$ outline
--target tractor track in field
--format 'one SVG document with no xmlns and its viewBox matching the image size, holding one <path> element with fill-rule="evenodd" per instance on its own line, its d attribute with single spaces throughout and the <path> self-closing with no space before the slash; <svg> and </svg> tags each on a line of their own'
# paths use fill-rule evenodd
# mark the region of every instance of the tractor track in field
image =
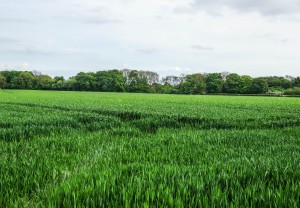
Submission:
<svg viewBox="0 0 300 208">
<path fill-rule="evenodd" d="M 203 129 L 207 130 L 212 129 L 234 130 L 251 129 L 272 129 L 289 127 L 300 126 L 300 118 L 293 118 L 273 116 L 266 117 L 259 120 L 252 118 L 243 119 L 209 118 L 192 117 L 179 115 L 161 115 L 150 113 L 146 113 L 131 111 L 119 111 L 100 109 L 94 109 L 72 108 L 67 107 L 63 106 L 52 106 L 30 103 L 2 102 L 0 102 L 0 105 L 19 106 L 27 107 L 32 108 L 38 108 L 51 110 L 55 110 L 67 112 L 72 112 L 84 114 L 94 114 L 106 116 L 110 116 L 115 117 L 128 124 L 137 128 L 142 132 L 147 133 L 157 133 L 159 128 L 165 128 L 176 129 L 185 127 L 189 127 L 195 129 Z"/>
</svg>

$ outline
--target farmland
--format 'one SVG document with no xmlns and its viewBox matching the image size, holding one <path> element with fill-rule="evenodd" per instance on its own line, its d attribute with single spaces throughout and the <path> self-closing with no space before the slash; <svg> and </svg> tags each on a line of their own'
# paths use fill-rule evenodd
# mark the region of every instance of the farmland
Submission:
<svg viewBox="0 0 300 208">
<path fill-rule="evenodd" d="M 298 207 L 300 200 L 300 98 L 223 96 L 197 96 L 112 93 L 0 90 L 0 207 L 157 207 L 222 207 L 226 206 L 239 207 Z"/>
</svg>

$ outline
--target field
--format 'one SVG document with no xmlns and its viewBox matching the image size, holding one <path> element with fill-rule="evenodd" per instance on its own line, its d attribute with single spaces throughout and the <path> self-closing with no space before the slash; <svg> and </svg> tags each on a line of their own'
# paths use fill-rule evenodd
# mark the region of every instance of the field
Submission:
<svg viewBox="0 0 300 208">
<path fill-rule="evenodd" d="M 300 203 L 300 98 L 295 98 L 225 96 L 195 96 L 70 92 L 25 91 L 0 90 L 0 207 L 226 207 L 297 207 Z"/>
</svg>

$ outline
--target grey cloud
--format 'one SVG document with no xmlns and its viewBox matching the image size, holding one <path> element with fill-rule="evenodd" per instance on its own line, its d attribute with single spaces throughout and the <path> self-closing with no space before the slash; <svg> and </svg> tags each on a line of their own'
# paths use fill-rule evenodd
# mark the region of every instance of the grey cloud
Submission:
<svg viewBox="0 0 300 208">
<path fill-rule="evenodd" d="M 281 36 L 274 33 L 266 33 L 262 34 L 256 34 L 248 37 L 258 39 L 263 39 L 277 41 L 285 43 L 290 41 L 290 39 L 285 37 L 281 37 Z"/>
<path fill-rule="evenodd" d="M 105 13 L 108 9 L 107 8 L 102 6 L 97 6 L 99 7 L 94 7 L 88 10 L 89 12 L 98 13 Z"/>
<path fill-rule="evenodd" d="M 165 19 L 161 16 L 158 15 L 154 17 L 156 18 L 156 19 L 161 21 L 161 20 Z"/>
<path fill-rule="evenodd" d="M 16 43 L 20 41 L 18 40 L 13 38 L 7 37 L 0 37 L 0 43 Z"/>
<path fill-rule="evenodd" d="M 195 1 L 188 6 L 190 7 L 179 7 L 174 9 L 174 13 L 192 13 L 198 11 L 204 11 L 210 14 L 220 14 L 220 11 L 224 8 L 228 8 L 234 10 L 234 11 L 243 13 L 248 12 L 256 12 L 268 16 L 274 16 L 287 14 L 291 14 L 300 13 L 300 1 L 298 0 L 240 0 L 208 0 L 210 1 L 202 0 L 193 0 Z"/>
<path fill-rule="evenodd" d="M 106 15 L 100 12 L 91 12 L 89 9 L 88 12 L 84 10 L 83 11 L 77 10 L 68 10 L 65 14 L 61 15 L 52 16 L 51 18 L 57 20 L 62 20 L 74 22 L 79 22 L 85 24 L 111 24 L 120 23 L 124 22 L 120 19 L 114 18 L 107 18 Z"/>
<path fill-rule="evenodd" d="M 200 45 L 195 45 L 197 44 L 191 46 L 192 49 L 201 50 L 214 50 L 214 48 Z"/>
<path fill-rule="evenodd" d="M 68 12 L 68 14 L 64 15 L 63 19 L 68 19 L 78 21 L 85 24 L 109 24 L 122 23 L 123 21 L 112 14 L 113 13 L 109 7 L 101 5 L 96 4 L 92 6 L 88 4 L 81 2 L 82 3 L 78 3 L 74 4 Z"/>
<path fill-rule="evenodd" d="M 124 21 L 117 19 L 110 19 L 99 17 L 91 17 L 83 15 L 80 15 L 73 13 L 73 15 L 66 16 L 64 15 L 57 16 L 53 16 L 50 18 L 57 21 L 58 20 L 62 21 L 61 20 L 72 22 L 77 22 L 85 24 L 96 24 L 100 25 L 105 24 L 114 24 L 121 23 Z"/>
<path fill-rule="evenodd" d="M 39 56 L 57 55 L 70 55 L 69 53 L 59 52 L 55 52 L 49 51 L 35 47 L 36 46 L 28 46 L 24 48 L 22 48 L 14 49 L 6 51 L 2 51 L 6 53 L 10 53 L 26 55 Z"/>
<path fill-rule="evenodd" d="M 118 23 L 122 23 L 122 21 L 121 20 L 113 19 L 104 19 L 99 18 L 95 19 L 88 19 L 83 21 L 83 23 L 92 24 L 105 24 Z"/>
<path fill-rule="evenodd" d="M 285 39 L 280 39 L 281 42 L 285 43 L 290 41 L 290 39 L 288 38 L 283 38 Z"/>
<path fill-rule="evenodd" d="M 32 21 L 27 19 L 15 18 L 1 18 L 0 16 L 0 23 L 30 23 L 34 21 Z"/>
<path fill-rule="evenodd" d="M 143 48 L 145 49 L 136 49 L 138 52 L 146 54 L 152 54 L 157 52 L 157 49 L 153 49 L 149 48 L 151 49 Z"/>
<path fill-rule="evenodd" d="M 184 6 L 178 6 L 173 9 L 173 13 L 177 14 L 181 14 L 188 13 L 192 14 L 196 13 L 198 9 L 190 7 Z"/>
</svg>

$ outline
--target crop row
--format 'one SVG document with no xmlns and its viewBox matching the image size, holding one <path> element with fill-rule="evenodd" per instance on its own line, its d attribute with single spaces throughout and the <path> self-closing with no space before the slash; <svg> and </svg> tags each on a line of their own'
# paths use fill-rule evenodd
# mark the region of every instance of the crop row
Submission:
<svg viewBox="0 0 300 208">
<path fill-rule="evenodd" d="M 100 93 L 50 92 L 28 91 L 0 91 L 0 207 L 298 207 L 300 203 L 300 100 L 291 98 L 259 98 L 196 96 L 143 95 Z"/>
<path fill-rule="evenodd" d="M 101 110 L 89 110 L 79 109 L 73 110 L 65 107 L 57 108 L 52 108 L 45 106 L 40 106 L 20 104 L 11 104 L 5 103 L 7 109 L 3 108 L 0 117 L 0 139 L 5 141 L 27 139 L 43 135 L 51 135 L 56 133 L 60 134 L 69 132 L 73 129 L 79 129 L 90 132 L 99 131 L 106 129 L 115 129 L 115 133 L 119 129 L 129 128 L 130 129 L 136 129 L 136 132 L 145 133 L 156 133 L 161 128 L 183 128 L 206 129 L 257 129 L 280 128 L 292 126 L 300 126 L 300 119 L 297 115 L 291 116 L 270 116 L 262 119 L 236 118 L 232 119 L 216 118 L 204 118 L 175 115 L 160 115 L 148 113 Z M 10 117 L 11 119 L 7 121 L 5 117 Z M 2 107 L 4 104 L 0 104 Z"/>
</svg>

